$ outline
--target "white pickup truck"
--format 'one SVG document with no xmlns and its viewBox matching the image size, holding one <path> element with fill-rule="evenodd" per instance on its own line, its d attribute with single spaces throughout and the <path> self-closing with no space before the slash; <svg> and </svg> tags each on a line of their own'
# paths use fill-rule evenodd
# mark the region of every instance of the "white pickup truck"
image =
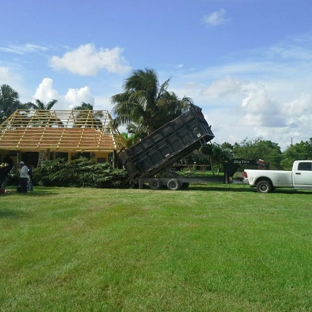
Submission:
<svg viewBox="0 0 312 312">
<path fill-rule="evenodd" d="M 293 162 L 293 166 L 291 171 L 273 170 L 260 170 L 244 169 L 244 183 L 248 184 L 252 187 L 256 187 L 257 191 L 263 193 L 268 193 L 273 191 L 277 188 L 295 188 L 312 189 L 312 160 L 298 160 Z"/>
</svg>

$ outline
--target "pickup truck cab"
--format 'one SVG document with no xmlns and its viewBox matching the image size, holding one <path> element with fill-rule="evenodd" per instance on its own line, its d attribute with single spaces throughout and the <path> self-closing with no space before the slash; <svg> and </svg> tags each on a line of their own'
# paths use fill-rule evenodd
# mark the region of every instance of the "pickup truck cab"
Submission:
<svg viewBox="0 0 312 312">
<path fill-rule="evenodd" d="M 293 166 L 291 171 L 273 170 L 260 170 L 244 169 L 244 183 L 248 184 L 252 187 L 256 187 L 257 191 L 263 193 L 268 193 L 273 191 L 277 188 L 291 188 L 312 189 L 312 160 L 299 160 L 294 161 Z"/>
</svg>

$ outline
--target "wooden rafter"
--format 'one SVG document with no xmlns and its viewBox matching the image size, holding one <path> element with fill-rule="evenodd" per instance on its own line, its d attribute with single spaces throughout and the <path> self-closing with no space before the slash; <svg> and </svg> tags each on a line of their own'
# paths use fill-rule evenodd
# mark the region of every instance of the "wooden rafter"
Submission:
<svg viewBox="0 0 312 312">
<path fill-rule="evenodd" d="M 65 151 L 106 151 L 119 150 L 126 145 L 124 140 L 117 129 L 111 126 L 112 119 L 110 115 L 107 111 L 61 110 L 16 110 L 5 122 L 0 125 L 0 149 L 19 150 L 45 150 L 45 149 Z"/>
</svg>

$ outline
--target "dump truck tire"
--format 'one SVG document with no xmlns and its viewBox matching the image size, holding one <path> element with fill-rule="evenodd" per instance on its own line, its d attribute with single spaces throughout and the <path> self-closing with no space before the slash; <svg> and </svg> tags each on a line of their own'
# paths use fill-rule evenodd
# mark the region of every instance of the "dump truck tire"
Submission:
<svg viewBox="0 0 312 312">
<path fill-rule="evenodd" d="M 177 179 L 170 179 L 167 184 L 167 188 L 170 190 L 177 190 L 181 189 L 181 181 Z"/>
<path fill-rule="evenodd" d="M 162 181 L 156 178 L 154 179 L 152 179 L 149 184 L 150 189 L 153 190 L 158 190 L 162 188 Z"/>
</svg>

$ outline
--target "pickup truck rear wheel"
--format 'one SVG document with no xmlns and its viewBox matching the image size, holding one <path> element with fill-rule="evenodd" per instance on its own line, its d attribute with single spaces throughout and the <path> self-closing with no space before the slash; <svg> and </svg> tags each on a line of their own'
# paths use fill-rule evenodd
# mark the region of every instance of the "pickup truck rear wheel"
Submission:
<svg viewBox="0 0 312 312">
<path fill-rule="evenodd" d="M 271 183 L 272 182 L 270 182 L 266 180 L 262 180 L 258 182 L 256 186 L 258 192 L 265 193 L 269 193 L 273 191 L 273 187 Z"/>
</svg>

